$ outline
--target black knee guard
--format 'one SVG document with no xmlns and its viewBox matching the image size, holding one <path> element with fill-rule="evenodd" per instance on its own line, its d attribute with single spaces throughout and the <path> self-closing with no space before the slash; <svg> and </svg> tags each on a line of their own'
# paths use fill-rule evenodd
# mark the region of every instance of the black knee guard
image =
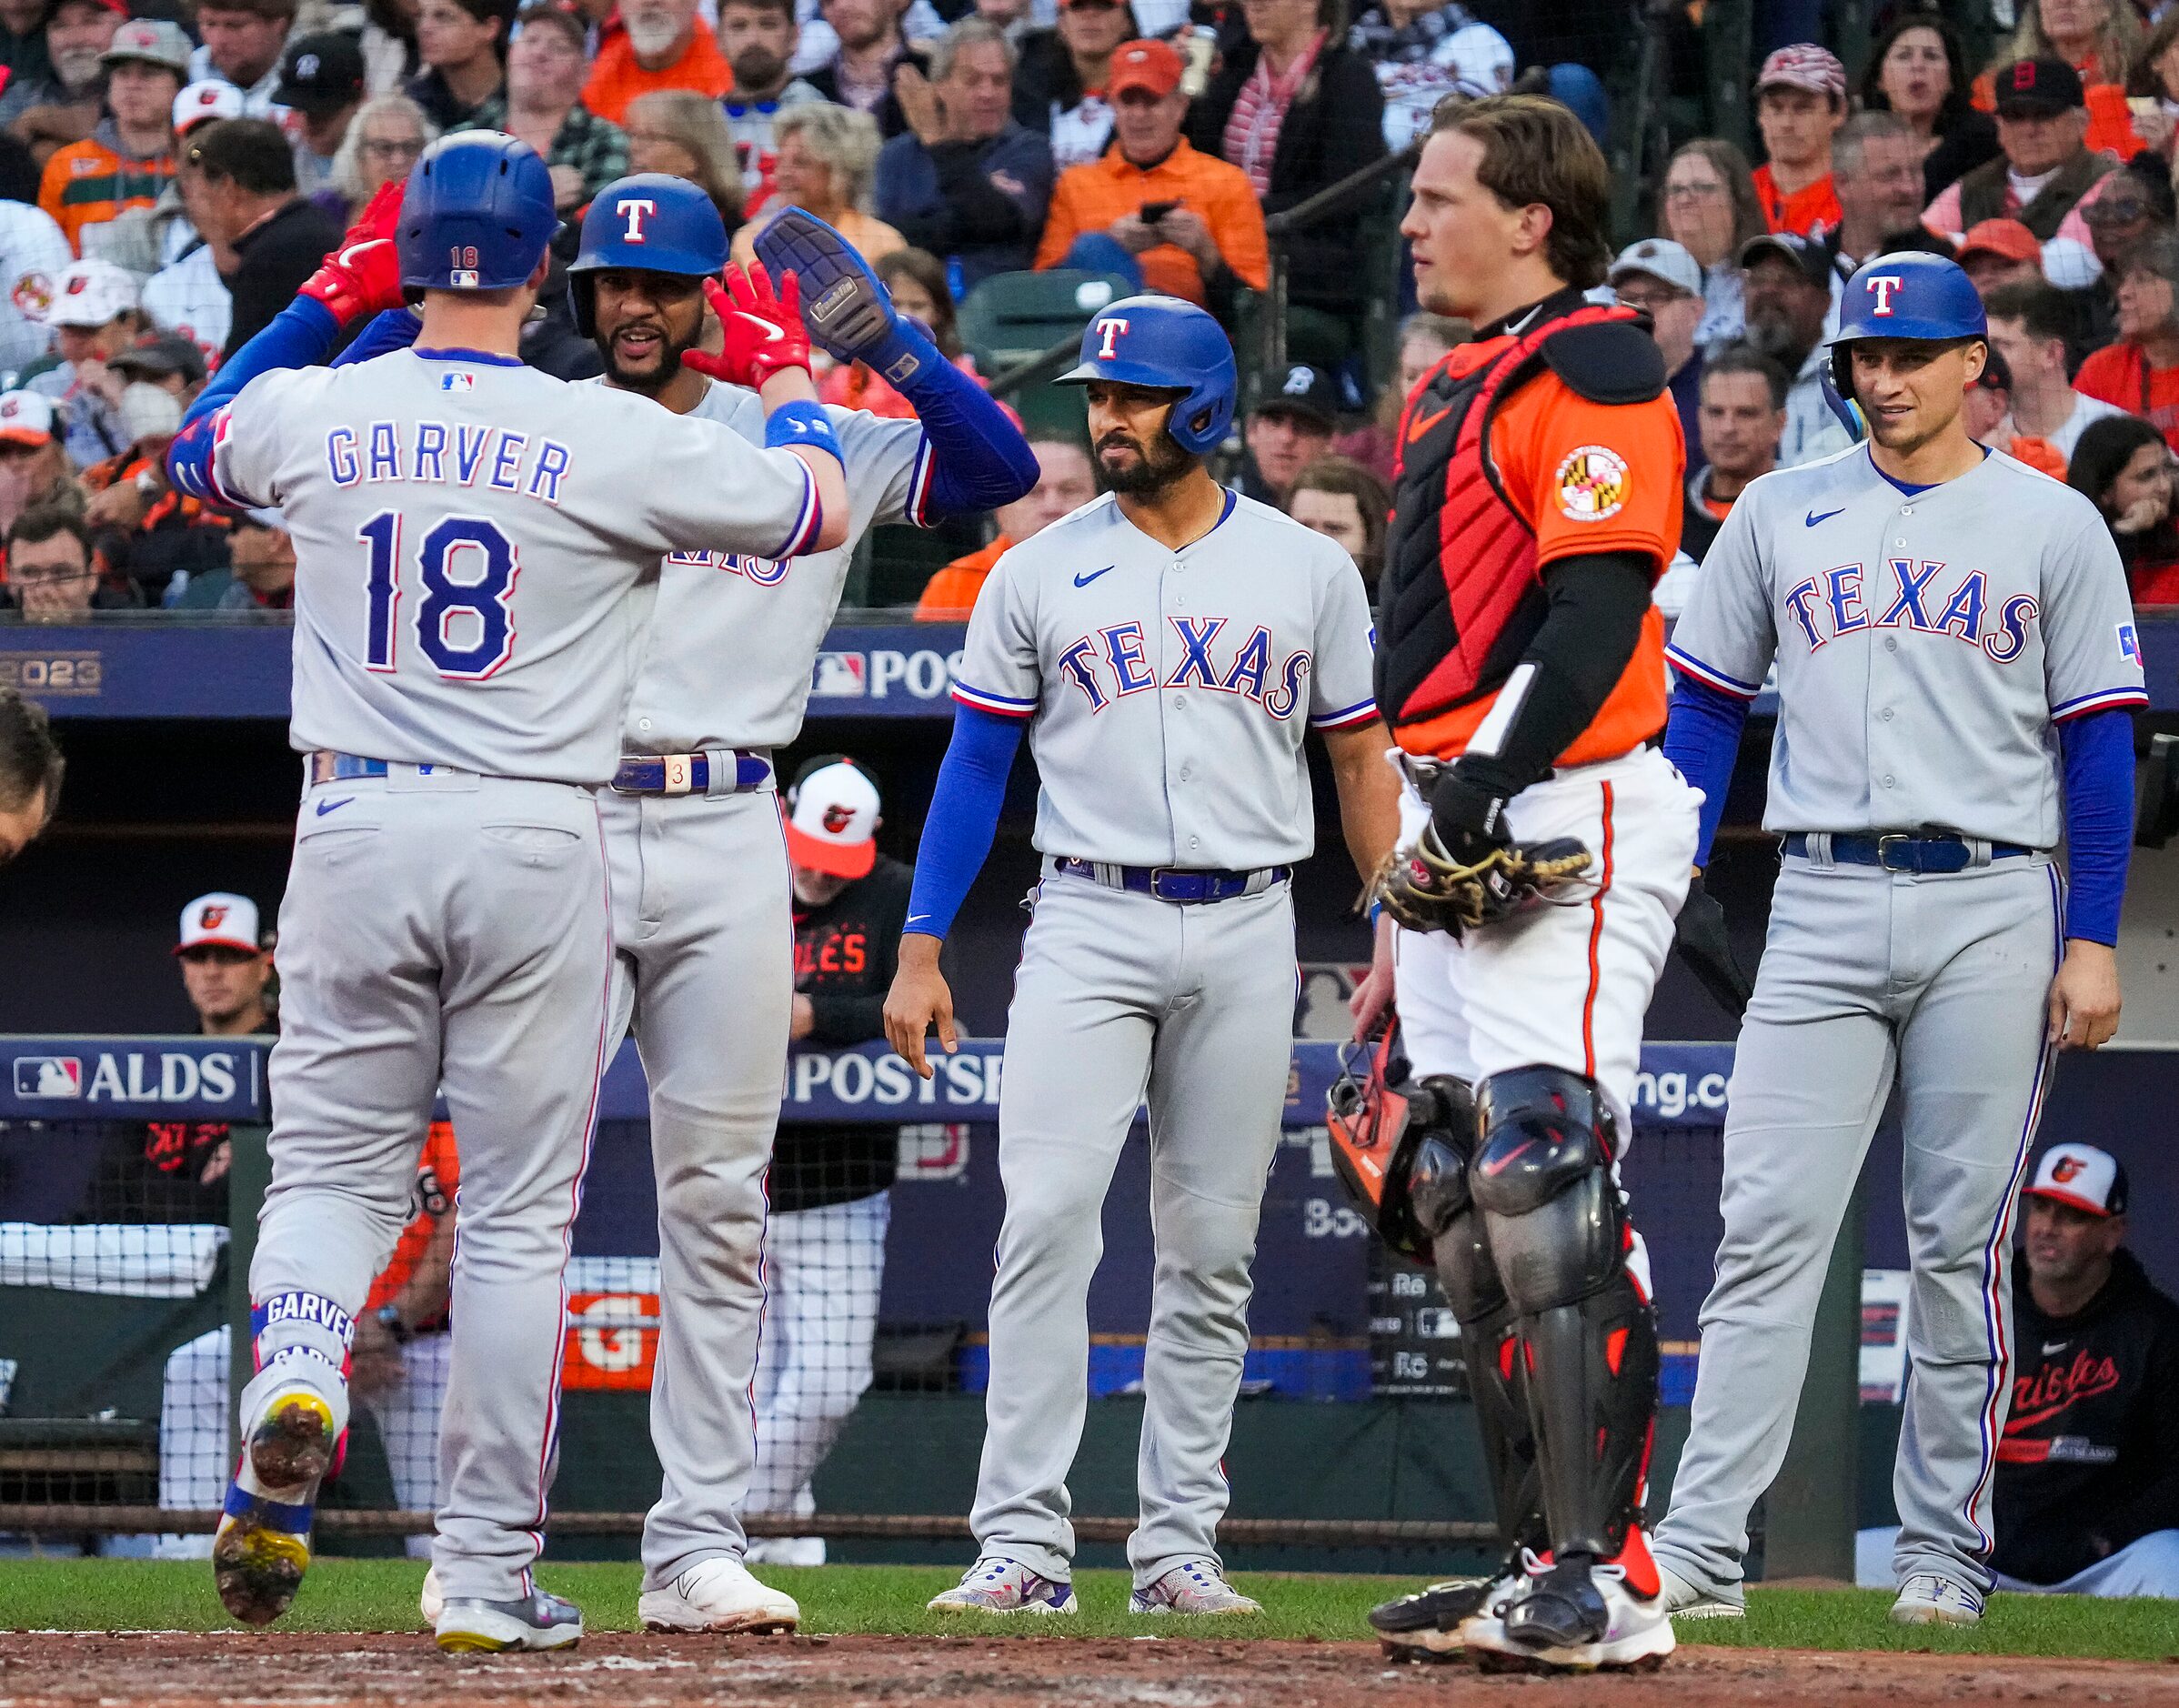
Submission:
<svg viewBox="0 0 2179 1708">
<path fill-rule="evenodd" d="M 1658 1353 L 1653 1311 L 1624 1268 L 1632 1230 L 1611 1171 L 1616 1146 L 1611 1115 L 1594 1081 L 1566 1070 L 1536 1067 L 1494 1075 L 1483 1082 L 1479 1099 L 1481 1147 L 1470 1171 L 1471 1188 L 1519 1336 L 1550 1535 L 1557 1553 L 1616 1557 L 1639 1515 L 1657 1397 Z"/>
<path fill-rule="evenodd" d="M 1516 1348 L 1512 1310 L 1492 1260 L 1483 1217 L 1471 1200 L 1467 1172 L 1479 1141 L 1474 1103 L 1466 1081 L 1434 1076 L 1410 1090 L 1413 1107 L 1431 1121 L 1416 1147 L 1409 1177 L 1410 1197 L 1417 1220 L 1431 1242 L 1435 1269 L 1461 1331 L 1463 1358 L 1490 1478 L 1501 1541 L 1508 1546 L 1547 1547 L 1533 1442 Z"/>
</svg>

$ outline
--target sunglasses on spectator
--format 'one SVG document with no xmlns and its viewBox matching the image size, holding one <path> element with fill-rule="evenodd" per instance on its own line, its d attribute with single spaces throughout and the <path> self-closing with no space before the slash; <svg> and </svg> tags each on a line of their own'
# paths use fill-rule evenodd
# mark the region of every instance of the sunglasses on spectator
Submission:
<svg viewBox="0 0 2179 1708">
<path fill-rule="evenodd" d="M 2084 219 L 2092 224 L 2124 224 L 2145 217 L 2151 211 L 2147 203 L 2143 200 L 2105 196 L 2082 209 Z"/>
<path fill-rule="evenodd" d="M 417 157 L 423 152 L 424 144 L 421 138 L 408 139 L 367 139 L 362 145 L 364 152 L 375 159 L 388 160 Z"/>
</svg>

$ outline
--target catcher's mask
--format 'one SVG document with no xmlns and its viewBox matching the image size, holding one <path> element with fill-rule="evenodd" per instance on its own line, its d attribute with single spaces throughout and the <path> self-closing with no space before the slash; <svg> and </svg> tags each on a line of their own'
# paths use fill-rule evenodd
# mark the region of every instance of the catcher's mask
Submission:
<svg viewBox="0 0 2179 1708">
<path fill-rule="evenodd" d="M 1432 1261 L 1432 1241 L 1416 1218 L 1410 1191 L 1412 1163 L 1425 1130 L 1411 1119 L 1410 1098 L 1394 1081 L 1404 1081 L 1406 1062 L 1397 1052 L 1398 1022 L 1392 1020 L 1372 1044 L 1341 1046 L 1341 1073 L 1328 1091 L 1327 1121 L 1334 1166 L 1358 1211 L 1392 1250 L 1426 1265 Z M 1356 1076 L 1366 1051 L 1366 1070 Z"/>
</svg>

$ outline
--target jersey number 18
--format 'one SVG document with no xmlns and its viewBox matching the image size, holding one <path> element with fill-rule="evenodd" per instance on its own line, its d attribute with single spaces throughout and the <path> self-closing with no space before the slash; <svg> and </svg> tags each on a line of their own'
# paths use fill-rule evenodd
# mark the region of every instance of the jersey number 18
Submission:
<svg viewBox="0 0 2179 1708">
<path fill-rule="evenodd" d="M 416 572 L 424 594 L 413 622 L 417 644 L 442 677 L 457 679 L 487 679 L 510 657 L 515 633 L 509 603 L 519 568 L 517 550 L 497 524 L 488 518 L 455 516 L 441 518 L 422 535 L 416 556 Z M 397 668 L 401 539 L 405 517 L 398 511 L 384 511 L 367 521 L 356 536 L 367 548 L 367 668 L 389 673 Z M 457 567 L 467 578 L 456 578 Z"/>
</svg>

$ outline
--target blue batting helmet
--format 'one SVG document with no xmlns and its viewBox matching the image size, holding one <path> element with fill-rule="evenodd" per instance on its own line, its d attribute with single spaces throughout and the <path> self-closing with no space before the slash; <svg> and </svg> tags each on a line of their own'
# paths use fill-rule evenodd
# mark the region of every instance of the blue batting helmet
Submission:
<svg viewBox="0 0 2179 1708">
<path fill-rule="evenodd" d="M 1177 297 L 1144 294 L 1114 302 L 1093 316 L 1082 337 L 1079 366 L 1058 377 L 1057 384 L 1081 384 L 1102 381 L 1181 392 L 1170 416 L 1167 432 L 1184 452 L 1201 457 L 1223 441 L 1234 416 L 1239 380 L 1230 343 L 1216 320 L 1204 310 Z"/>
<path fill-rule="evenodd" d="M 1869 339 L 1948 340 L 1987 337 L 1987 323 L 1982 301 L 1963 269 L 1947 258 L 1921 251 L 1901 251 L 1881 256 L 1863 265 L 1844 285 L 1839 309 L 1839 329 L 1831 345 L 1833 380 L 1841 394 L 1851 397 L 1850 344 Z"/>
<path fill-rule="evenodd" d="M 593 336 L 593 285 L 587 276 L 601 269 L 617 268 L 701 277 L 718 274 L 726 265 L 729 250 L 724 223 L 710 197 L 693 183 L 664 174 L 649 173 L 622 177 L 605 186 L 593 200 L 583 222 L 578 255 L 569 267 L 569 296 L 577 329 L 586 337 Z"/>
<path fill-rule="evenodd" d="M 517 287 L 528 279 L 559 226 L 548 168 L 532 147 L 515 137 L 492 131 L 471 131 L 443 137 L 427 149 L 408 176 L 397 237 L 402 283 L 409 290 L 485 291 Z"/>
</svg>

